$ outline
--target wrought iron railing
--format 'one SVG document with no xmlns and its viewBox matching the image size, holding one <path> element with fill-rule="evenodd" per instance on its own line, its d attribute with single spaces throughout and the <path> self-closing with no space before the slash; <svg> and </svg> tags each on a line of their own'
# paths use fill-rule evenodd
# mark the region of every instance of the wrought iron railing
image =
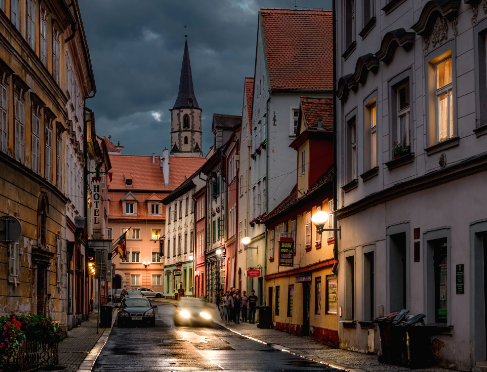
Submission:
<svg viewBox="0 0 487 372">
<path fill-rule="evenodd" d="M 58 345 L 57 343 L 51 345 L 38 342 L 27 341 L 19 350 L 17 353 L 11 356 L 3 356 L 0 365 L 3 365 L 0 371 L 9 372 L 23 372 L 34 371 L 42 367 L 49 366 L 53 366 L 59 364 Z"/>
</svg>

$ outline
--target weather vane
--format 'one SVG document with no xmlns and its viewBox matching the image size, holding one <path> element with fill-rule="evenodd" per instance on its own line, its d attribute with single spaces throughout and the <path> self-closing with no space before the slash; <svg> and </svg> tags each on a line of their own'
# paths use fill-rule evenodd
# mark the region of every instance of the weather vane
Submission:
<svg viewBox="0 0 487 372">
<path fill-rule="evenodd" d="M 184 25 L 185 31 L 185 37 L 187 40 L 187 36 L 186 31 L 187 25 Z"/>
</svg>

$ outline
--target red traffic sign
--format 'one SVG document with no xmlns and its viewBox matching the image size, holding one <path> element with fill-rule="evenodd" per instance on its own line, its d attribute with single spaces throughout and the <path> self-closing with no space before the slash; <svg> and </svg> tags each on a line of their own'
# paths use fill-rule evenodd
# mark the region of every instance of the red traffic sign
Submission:
<svg viewBox="0 0 487 372">
<path fill-rule="evenodd" d="M 248 270 L 247 271 L 247 277 L 260 277 L 261 275 L 260 270 L 258 269 L 250 269 Z"/>
</svg>

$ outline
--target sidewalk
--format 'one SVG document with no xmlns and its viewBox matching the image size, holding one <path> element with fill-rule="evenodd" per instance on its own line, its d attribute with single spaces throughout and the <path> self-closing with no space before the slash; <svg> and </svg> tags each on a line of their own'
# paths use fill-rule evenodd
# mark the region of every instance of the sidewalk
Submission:
<svg viewBox="0 0 487 372">
<path fill-rule="evenodd" d="M 96 333 L 97 329 L 97 323 L 98 311 L 96 310 L 90 314 L 88 320 L 81 323 L 81 325 L 67 332 L 67 336 L 59 345 L 59 367 L 65 367 L 62 371 L 70 372 L 77 371 L 79 367 L 88 355 L 97 342 L 103 334 L 105 330 L 111 328 L 99 328 L 98 334 Z M 42 369 L 37 372 L 42 372 Z"/>
<path fill-rule="evenodd" d="M 232 331 L 245 337 L 269 344 L 273 347 L 296 355 L 332 366 L 347 371 L 394 371 L 403 372 L 412 370 L 404 367 L 378 363 L 378 355 L 372 355 L 340 349 L 336 349 L 328 346 L 308 337 L 303 337 L 273 329 L 259 329 L 256 324 L 245 323 L 225 325 L 225 322 L 221 320 L 219 312 L 216 305 L 211 305 L 212 317 L 214 322 Z M 413 371 L 442 372 L 451 372 L 452 370 L 437 368 L 419 369 Z"/>
</svg>

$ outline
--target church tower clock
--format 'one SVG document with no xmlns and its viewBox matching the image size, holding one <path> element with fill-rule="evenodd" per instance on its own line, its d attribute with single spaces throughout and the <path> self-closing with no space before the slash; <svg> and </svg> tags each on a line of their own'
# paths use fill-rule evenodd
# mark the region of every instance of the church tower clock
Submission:
<svg viewBox="0 0 487 372">
<path fill-rule="evenodd" d="M 194 92 L 190 62 L 187 39 L 186 39 L 181 72 L 178 97 L 171 111 L 171 148 L 170 155 L 184 157 L 202 157 L 202 133 L 201 118 L 202 110 L 199 106 Z"/>
</svg>

